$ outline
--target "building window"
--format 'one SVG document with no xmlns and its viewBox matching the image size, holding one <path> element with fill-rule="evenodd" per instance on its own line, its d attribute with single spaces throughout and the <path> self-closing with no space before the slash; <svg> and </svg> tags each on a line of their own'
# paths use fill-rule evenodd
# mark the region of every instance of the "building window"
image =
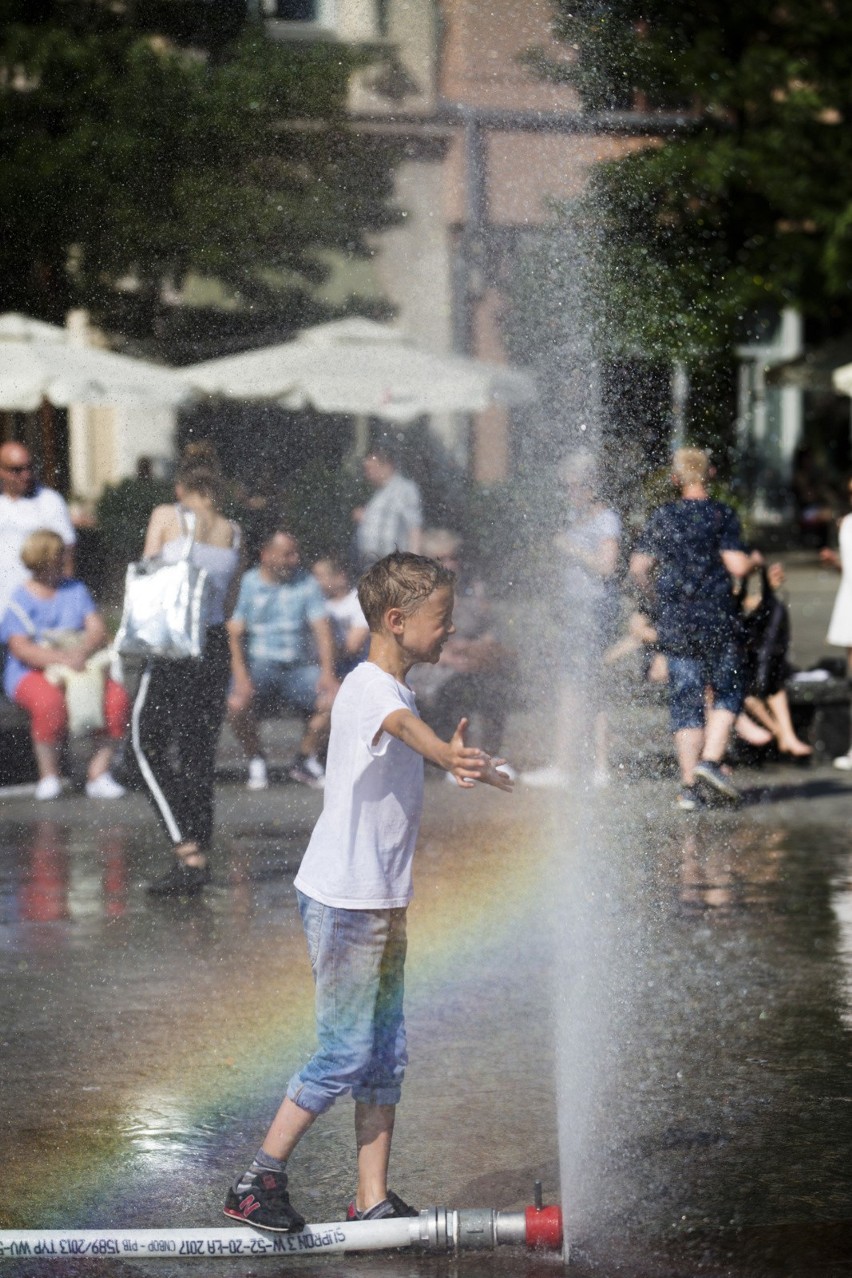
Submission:
<svg viewBox="0 0 852 1278">
<path fill-rule="evenodd" d="M 278 20 L 310 22 L 316 21 L 319 17 L 317 0 L 276 0 L 274 15 Z"/>
<path fill-rule="evenodd" d="M 286 40 L 323 37 L 333 34 L 337 27 L 337 0 L 248 0 L 250 10 L 265 18 L 268 32 L 273 38 Z"/>
</svg>

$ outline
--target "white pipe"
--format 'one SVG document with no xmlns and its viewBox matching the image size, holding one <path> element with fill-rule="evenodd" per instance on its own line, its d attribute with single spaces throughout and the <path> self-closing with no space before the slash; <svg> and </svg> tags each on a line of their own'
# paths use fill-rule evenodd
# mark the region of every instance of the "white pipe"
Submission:
<svg viewBox="0 0 852 1278">
<path fill-rule="evenodd" d="M 152 1259 L 191 1256 L 206 1258 L 298 1254 L 390 1249 L 419 1243 L 420 1227 L 418 1218 L 393 1218 L 382 1220 L 310 1224 L 298 1233 L 265 1232 L 238 1226 L 212 1229 L 36 1230 L 0 1230 L 0 1258 L 143 1257 Z"/>
<path fill-rule="evenodd" d="M 450 1209 L 435 1207 L 422 1210 L 417 1217 L 307 1224 L 299 1233 L 272 1232 L 242 1227 L 211 1229 L 29 1230 L 0 1230 L 0 1258 L 133 1257 L 137 1258 L 218 1257 L 315 1254 L 321 1252 L 347 1252 L 415 1247 L 433 1253 L 493 1248 L 502 1243 L 559 1249 L 562 1244 L 562 1219 L 559 1207 L 542 1207 L 538 1204 L 523 1211 L 497 1211 L 487 1208 Z"/>
</svg>

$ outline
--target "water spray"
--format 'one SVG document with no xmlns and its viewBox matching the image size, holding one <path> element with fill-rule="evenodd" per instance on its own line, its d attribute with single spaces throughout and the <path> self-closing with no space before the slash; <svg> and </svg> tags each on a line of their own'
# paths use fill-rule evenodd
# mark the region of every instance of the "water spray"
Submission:
<svg viewBox="0 0 852 1278">
<path fill-rule="evenodd" d="M 0 1230 L 0 1259 L 40 1258 L 167 1258 L 186 1257 L 221 1258 L 301 1255 L 411 1248 L 435 1255 L 471 1250 L 489 1250 L 503 1244 L 525 1245 L 529 1248 L 559 1250 L 562 1245 L 562 1214 L 559 1206 L 542 1206 L 537 1182 L 536 1204 L 520 1211 L 499 1211 L 487 1208 L 453 1209 L 435 1207 L 422 1210 L 417 1217 L 307 1224 L 299 1233 L 274 1233 L 243 1227 L 208 1229 L 40 1230 Z"/>
</svg>

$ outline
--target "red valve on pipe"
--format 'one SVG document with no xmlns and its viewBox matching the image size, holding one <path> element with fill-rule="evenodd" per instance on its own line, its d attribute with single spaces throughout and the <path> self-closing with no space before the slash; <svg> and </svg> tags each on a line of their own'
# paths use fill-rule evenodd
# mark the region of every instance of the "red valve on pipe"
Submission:
<svg viewBox="0 0 852 1278">
<path fill-rule="evenodd" d="M 560 1206 L 551 1206 L 543 1207 L 531 1206 L 526 1208 L 525 1216 L 526 1234 L 525 1240 L 528 1248 L 558 1250 L 562 1248 L 563 1240 L 563 1227 L 562 1212 Z"/>
</svg>

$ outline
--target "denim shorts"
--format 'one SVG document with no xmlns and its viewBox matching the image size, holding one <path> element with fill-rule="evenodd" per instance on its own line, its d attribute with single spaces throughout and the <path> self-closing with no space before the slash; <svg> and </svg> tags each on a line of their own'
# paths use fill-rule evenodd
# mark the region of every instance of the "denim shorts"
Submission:
<svg viewBox="0 0 852 1278">
<path fill-rule="evenodd" d="M 738 714 L 743 706 L 745 672 L 743 656 L 739 643 L 732 642 L 720 648 L 710 649 L 699 657 L 667 655 L 669 678 L 669 706 L 672 731 L 703 727 L 705 719 L 705 691 L 708 687 L 712 690 L 714 708 L 723 709 Z"/>
<path fill-rule="evenodd" d="M 318 1049 L 308 1063 L 288 1084 L 287 1097 L 304 1109 L 316 1115 L 325 1111 L 341 1096 L 350 1092 L 356 1101 L 377 1105 L 394 1105 L 399 1102 L 407 1057 L 403 1010 L 404 966 L 406 951 L 406 909 L 348 910 L 324 905 L 296 891 L 314 977 Z"/>
<path fill-rule="evenodd" d="M 286 707 L 309 713 L 314 710 L 317 697 L 317 685 L 320 673 L 319 667 L 311 664 L 293 665 L 268 660 L 256 660 L 250 664 L 250 673 L 255 692 L 255 708 L 259 715 L 269 714 Z"/>
</svg>

